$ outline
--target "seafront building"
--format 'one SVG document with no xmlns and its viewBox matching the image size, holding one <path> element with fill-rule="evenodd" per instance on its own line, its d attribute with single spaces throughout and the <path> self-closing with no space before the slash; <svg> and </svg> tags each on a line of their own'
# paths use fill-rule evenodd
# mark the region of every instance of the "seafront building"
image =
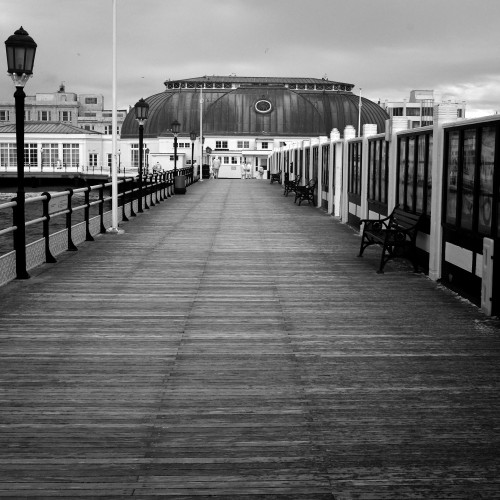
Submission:
<svg viewBox="0 0 500 500">
<path fill-rule="evenodd" d="M 174 165 L 174 140 L 171 124 L 176 119 L 180 124 L 177 154 L 177 168 L 196 163 L 210 164 L 214 158 L 219 157 L 221 162 L 220 178 L 237 178 L 241 176 L 241 165 L 251 165 L 251 177 L 267 177 L 268 157 L 275 147 L 308 140 L 312 137 L 329 137 L 333 129 L 342 132 L 348 125 L 357 129 L 371 123 L 380 133 L 384 131 L 388 114 L 375 103 L 354 93 L 354 84 L 314 78 L 243 77 L 229 76 L 203 76 L 195 78 L 165 82 L 165 90 L 146 99 L 150 107 L 148 119 L 144 127 L 144 155 L 146 168 L 172 169 Z M 58 92 L 45 94 L 41 93 L 26 101 L 26 166 L 31 171 L 54 169 L 77 169 L 81 172 L 109 171 L 112 162 L 111 125 L 111 112 L 105 110 L 102 96 L 68 93 L 62 84 Z M 118 111 L 119 142 L 117 164 L 120 173 L 137 173 L 139 159 L 138 128 L 133 109 Z M 0 167 L 0 171 L 16 171 L 14 102 L 0 104 Z M 197 141 L 190 141 L 190 132 L 196 133 Z M 200 125 L 204 136 L 200 140 Z"/>
</svg>

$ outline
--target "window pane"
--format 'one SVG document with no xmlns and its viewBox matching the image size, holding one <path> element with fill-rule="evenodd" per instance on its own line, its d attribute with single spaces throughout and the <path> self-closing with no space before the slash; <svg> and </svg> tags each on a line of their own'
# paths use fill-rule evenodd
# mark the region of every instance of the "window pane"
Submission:
<svg viewBox="0 0 500 500">
<path fill-rule="evenodd" d="M 382 140 L 381 151 L 382 149 L 381 164 L 380 189 L 380 201 L 383 203 L 387 203 L 386 187 L 386 183 L 387 161 L 386 150 L 387 152 L 387 144 Z"/>
<path fill-rule="evenodd" d="M 432 188 L 432 169 L 433 139 L 433 135 L 431 134 L 428 141 L 428 153 L 427 186 L 427 200 L 426 212 L 429 216 L 431 213 Z"/>
<path fill-rule="evenodd" d="M 400 150 L 398 172 L 398 204 L 404 207 L 405 185 L 405 175 L 406 153 L 406 138 L 402 138 L 400 141 Z"/>
<path fill-rule="evenodd" d="M 414 210 L 414 184 L 415 168 L 414 163 L 415 141 L 415 137 L 410 137 L 408 143 L 408 149 L 407 172 L 407 185 L 406 189 L 407 193 L 405 207 L 411 210 Z"/>
<path fill-rule="evenodd" d="M 458 162 L 458 149 L 459 135 L 458 130 L 449 134 L 448 158 L 447 173 L 447 195 L 446 218 L 446 222 L 452 224 L 456 223 L 457 188 Z"/>
<path fill-rule="evenodd" d="M 417 212 L 422 213 L 424 200 L 423 199 L 425 176 L 425 142 L 426 136 L 421 134 L 418 138 L 417 165 L 417 176 L 416 199 L 416 204 L 415 208 Z"/>
<path fill-rule="evenodd" d="M 475 129 L 472 129 L 464 131 L 463 154 L 462 185 L 462 192 L 461 227 L 467 229 L 472 229 L 473 219 L 474 195 L 475 157 L 476 159 L 476 133 Z"/>
<path fill-rule="evenodd" d="M 479 232 L 489 235 L 491 234 L 491 228 L 492 210 L 494 160 L 495 150 L 495 128 L 491 127 L 484 127 L 482 130 L 481 149 L 480 172 L 479 210 L 478 225 Z"/>
</svg>

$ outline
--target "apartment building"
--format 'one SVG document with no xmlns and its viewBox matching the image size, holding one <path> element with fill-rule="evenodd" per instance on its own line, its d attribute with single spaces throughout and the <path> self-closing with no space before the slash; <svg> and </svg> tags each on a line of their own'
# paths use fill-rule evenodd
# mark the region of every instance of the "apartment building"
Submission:
<svg viewBox="0 0 500 500">
<path fill-rule="evenodd" d="M 68 124 L 89 131 L 108 135 L 112 135 L 112 111 L 105 109 L 103 96 L 98 94 L 79 94 L 67 91 L 63 82 L 57 92 L 45 93 L 37 93 L 33 96 L 26 96 L 25 103 L 25 123 L 34 122 L 55 122 Z M 15 105 L 13 100 L 0 102 L 0 126 L 15 123 Z M 117 110 L 117 133 L 119 134 L 128 109 Z"/>
<path fill-rule="evenodd" d="M 410 129 L 431 125 L 434 123 L 433 110 L 435 105 L 445 102 L 456 107 L 457 118 L 465 118 L 466 105 L 465 101 L 442 100 L 441 96 L 433 90 L 411 90 L 409 99 L 401 101 L 391 101 L 379 102 L 380 106 L 388 113 L 391 118 L 398 117 L 400 122 L 402 118 L 408 120 L 407 128 Z"/>
</svg>

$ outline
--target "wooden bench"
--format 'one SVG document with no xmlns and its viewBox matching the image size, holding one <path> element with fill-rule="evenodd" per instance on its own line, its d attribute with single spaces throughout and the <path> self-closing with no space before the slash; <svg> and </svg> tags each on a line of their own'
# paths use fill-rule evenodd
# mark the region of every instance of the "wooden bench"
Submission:
<svg viewBox="0 0 500 500">
<path fill-rule="evenodd" d="M 399 257 L 406 258 L 412 262 L 415 272 L 417 272 L 416 249 L 416 238 L 418 231 L 418 227 L 423 216 L 422 214 L 415 214 L 404 211 L 396 206 L 390 215 L 381 219 L 362 219 L 363 229 L 360 250 L 358 257 L 362 257 L 364 250 L 369 246 L 375 244 L 382 246 L 382 253 L 378 273 L 383 273 L 384 266 L 391 259 Z"/>
<path fill-rule="evenodd" d="M 295 190 L 296 195 L 295 197 L 294 204 L 299 199 L 299 206 L 301 205 L 302 201 L 307 200 L 309 204 L 314 203 L 314 194 L 316 187 L 317 183 L 317 179 L 315 178 L 308 181 L 308 183 L 304 186 L 297 186 Z"/>
<path fill-rule="evenodd" d="M 280 171 L 276 173 L 271 173 L 270 176 L 270 181 L 271 185 L 273 182 L 281 182 L 281 179 L 282 171 Z"/>
<path fill-rule="evenodd" d="M 296 176 L 294 180 L 285 179 L 284 186 L 284 193 L 283 193 L 286 197 L 291 192 L 295 192 L 297 187 L 299 186 L 301 180 L 301 176 Z"/>
</svg>

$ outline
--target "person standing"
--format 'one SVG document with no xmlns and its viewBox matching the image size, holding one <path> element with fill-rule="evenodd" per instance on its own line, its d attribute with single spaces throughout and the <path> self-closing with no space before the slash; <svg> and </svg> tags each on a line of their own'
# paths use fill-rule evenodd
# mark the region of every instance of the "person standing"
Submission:
<svg viewBox="0 0 500 500">
<path fill-rule="evenodd" d="M 221 163 L 220 158 L 218 157 L 216 157 L 213 161 L 212 167 L 214 179 L 218 179 L 219 171 Z"/>
</svg>

